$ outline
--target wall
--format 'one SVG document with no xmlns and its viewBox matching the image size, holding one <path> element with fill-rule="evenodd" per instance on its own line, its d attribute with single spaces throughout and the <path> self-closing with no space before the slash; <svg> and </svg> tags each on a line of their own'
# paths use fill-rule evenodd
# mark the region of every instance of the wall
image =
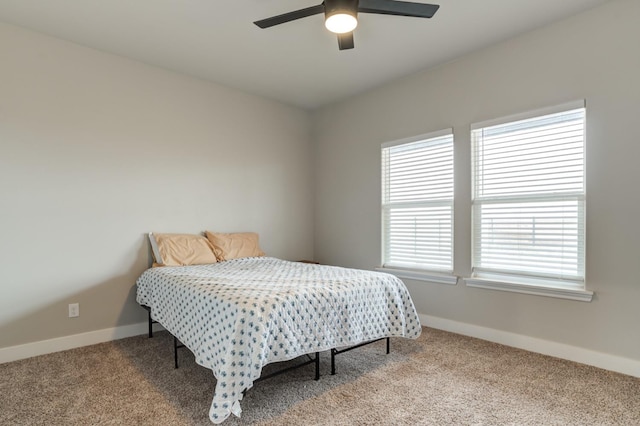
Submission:
<svg viewBox="0 0 640 426">
<path fill-rule="evenodd" d="M 455 274 L 462 277 L 470 276 L 471 248 L 470 233 L 471 191 L 469 127 L 471 123 L 582 99 L 587 101 L 587 237 L 586 286 L 596 294 L 591 303 L 465 287 L 462 280 L 455 286 L 405 280 L 420 313 L 444 324 L 468 324 L 460 330 L 492 330 L 501 335 L 527 338 L 529 342 L 546 342 L 611 355 L 616 359 L 640 361 L 640 341 L 638 337 L 640 285 L 636 268 L 640 259 L 640 200 L 638 196 L 640 147 L 637 128 L 640 105 L 640 56 L 637 45 L 640 36 L 640 2 L 633 0 L 613 2 L 422 73 L 392 83 L 314 113 L 316 184 L 315 255 L 320 262 L 369 269 L 380 265 L 380 143 L 453 127 L 455 140 Z M 640 376 L 640 363 L 632 363 Z"/>
<path fill-rule="evenodd" d="M 313 257 L 310 124 L 308 112 L 56 39 L 0 23 L 0 315 L 0 348 L 144 322 L 147 313 L 135 303 L 135 280 L 150 262 L 146 232 L 259 231 L 262 248 L 270 255 L 293 259 Z M 80 318 L 68 319 L 67 305 L 80 302 Z"/>
</svg>

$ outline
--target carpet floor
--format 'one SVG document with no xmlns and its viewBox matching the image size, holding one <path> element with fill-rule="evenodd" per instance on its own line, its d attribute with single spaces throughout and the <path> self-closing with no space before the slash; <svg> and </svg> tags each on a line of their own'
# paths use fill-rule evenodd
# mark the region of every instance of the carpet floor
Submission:
<svg viewBox="0 0 640 426">
<path fill-rule="evenodd" d="M 385 342 L 381 341 L 338 356 L 336 376 L 330 376 L 330 358 L 328 352 L 321 355 L 321 380 L 313 381 L 314 366 L 310 365 L 259 383 L 247 393 L 242 403 L 242 418 L 229 417 L 223 425 L 593 425 L 640 425 L 640 379 L 425 327 L 419 340 L 391 339 L 391 354 L 385 356 Z M 215 383 L 212 372 L 195 364 L 193 355 L 186 349 L 179 350 L 180 369 L 173 369 L 172 337 L 161 331 L 151 339 L 139 336 L 42 356 L 0 365 L 0 425 L 210 425 L 208 414 Z M 274 366 L 266 366 L 265 375 Z"/>
</svg>

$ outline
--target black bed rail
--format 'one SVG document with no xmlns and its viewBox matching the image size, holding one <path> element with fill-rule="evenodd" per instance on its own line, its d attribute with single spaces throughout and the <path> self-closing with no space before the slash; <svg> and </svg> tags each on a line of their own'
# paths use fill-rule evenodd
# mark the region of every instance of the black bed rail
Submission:
<svg viewBox="0 0 640 426">
<path fill-rule="evenodd" d="M 334 348 L 331 349 L 331 375 L 335 375 L 335 356 L 339 354 L 347 352 L 369 344 L 374 343 L 381 340 L 386 339 L 386 354 L 390 354 L 390 337 L 381 338 L 366 342 L 361 343 L 344 349 L 339 350 Z"/>
</svg>

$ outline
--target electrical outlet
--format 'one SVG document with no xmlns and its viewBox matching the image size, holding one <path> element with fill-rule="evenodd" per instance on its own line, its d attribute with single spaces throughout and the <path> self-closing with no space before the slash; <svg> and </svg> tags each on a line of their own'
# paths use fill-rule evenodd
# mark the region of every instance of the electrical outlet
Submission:
<svg viewBox="0 0 640 426">
<path fill-rule="evenodd" d="M 68 312 L 69 318 L 78 317 L 79 317 L 79 303 L 68 304 Z"/>
</svg>

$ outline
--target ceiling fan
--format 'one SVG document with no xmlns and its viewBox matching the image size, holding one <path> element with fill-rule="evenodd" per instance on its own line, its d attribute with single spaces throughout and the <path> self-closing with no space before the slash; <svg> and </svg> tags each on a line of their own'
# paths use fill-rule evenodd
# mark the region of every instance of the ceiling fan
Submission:
<svg viewBox="0 0 640 426">
<path fill-rule="evenodd" d="M 430 18 L 438 11 L 439 5 L 391 0 L 324 0 L 321 4 L 275 16 L 254 22 L 254 24 L 263 29 L 295 20 L 321 13 L 325 13 L 325 25 L 328 30 L 337 34 L 339 49 L 342 50 L 354 48 L 353 31 L 358 24 L 357 17 L 358 12 L 365 13 L 405 16 L 411 17 Z"/>
</svg>

